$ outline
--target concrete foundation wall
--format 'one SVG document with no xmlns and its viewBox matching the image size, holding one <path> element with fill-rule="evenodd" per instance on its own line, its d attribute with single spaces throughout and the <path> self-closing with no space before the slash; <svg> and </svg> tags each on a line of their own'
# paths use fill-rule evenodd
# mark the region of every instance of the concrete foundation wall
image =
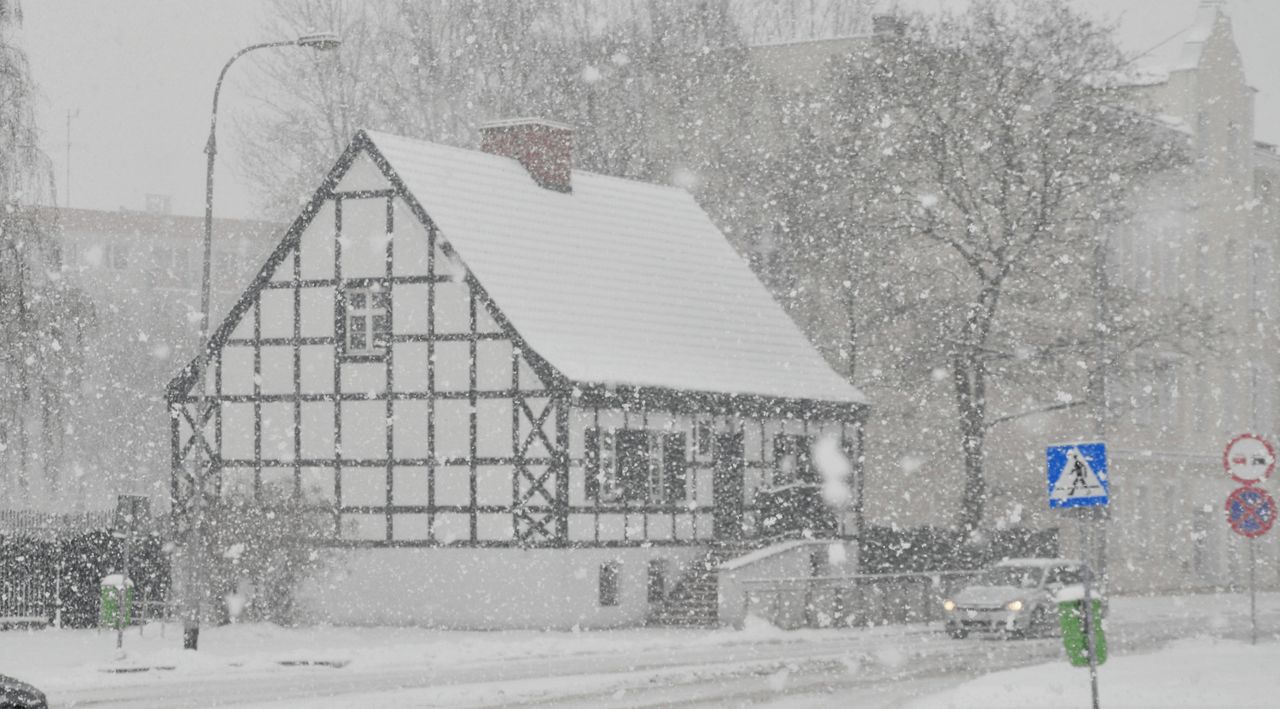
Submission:
<svg viewBox="0 0 1280 709">
<path fill-rule="evenodd" d="M 325 570 L 302 584 L 297 595 L 302 621 L 346 625 L 409 625 L 471 629 L 553 629 L 622 627 L 643 624 L 651 608 L 647 598 L 649 560 L 667 560 L 669 587 L 689 563 L 706 552 L 703 547 L 656 547 L 650 548 L 582 549 L 428 548 L 372 548 L 329 550 Z M 600 567 L 611 561 L 619 564 L 617 606 L 600 606 Z"/>
</svg>

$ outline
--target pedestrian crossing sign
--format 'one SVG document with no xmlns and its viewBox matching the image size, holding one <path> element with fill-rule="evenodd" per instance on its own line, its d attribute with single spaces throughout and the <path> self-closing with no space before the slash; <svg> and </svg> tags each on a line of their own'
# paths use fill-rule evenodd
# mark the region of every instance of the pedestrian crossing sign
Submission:
<svg viewBox="0 0 1280 709">
<path fill-rule="evenodd" d="M 1049 508 L 1053 509 L 1075 507 L 1106 506 L 1109 501 L 1109 482 L 1105 443 L 1078 443 L 1050 447 L 1046 449 Z"/>
</svg>

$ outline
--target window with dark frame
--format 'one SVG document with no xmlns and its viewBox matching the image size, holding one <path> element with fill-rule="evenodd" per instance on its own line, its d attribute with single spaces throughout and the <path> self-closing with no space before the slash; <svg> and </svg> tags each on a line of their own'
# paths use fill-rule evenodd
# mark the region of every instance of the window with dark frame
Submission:
<svg viewBox="0 0 1280 709">
<path fill-rule="evenodd" d="M 658 504 L 683 502 L 687 494 L 686 434 L 634 429 L 609 430 L 593 428 L 586 431 L 585 441 L 586 495 L 588 499 L 604 504 L 649 503 Z"/>
<path fill-rule="evenodd" d="M 660 603 L 665 599 L 666 591 L 666 580 L 668 563 L 666 559 L 650 559 L 648 564 L 647 597 L 648 603 Z"/>
<path fill-rule="evenodd" d="M 800 482 L 810 483 L 817 482 L 818 477 L 812 465 L 812 437 L 795 434 L 778 434 L 774 439 L 774 484 L 779 486 Z"/>
<path fill-rule="evenodd" d="M 390 320 L 387 306 L 388 294 L 384 289 L 363 287 L 346 287 L 343 296 L 344 313 L 343 322 L 345 327 L 343 342 L 345 355 L 354 356 L 382 356 L 390 339 Z"/>
<path fill-rule="evenodd" d="M 598 605 L 603 606 L 619 606 L 619 585 L 621 566 L 620 562 L 606 562 L 600 566 L 598 588 Z"/>
<path fill-rule="evenodd" d="M 714 448 L 714 429 L 711 423 L 706 421 L 700 421 L 695 424 L 694 435 L 696 454 L 699 456 L 712 456 Z"/>
</svg>

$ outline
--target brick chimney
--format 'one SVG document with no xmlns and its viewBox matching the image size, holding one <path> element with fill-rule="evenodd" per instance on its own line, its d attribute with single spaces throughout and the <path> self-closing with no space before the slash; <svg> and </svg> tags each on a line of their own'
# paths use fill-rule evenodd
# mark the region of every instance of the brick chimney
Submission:
<svg viewBox="0 0 1280 709">
<path fill-rule="evenodd" d="M 547 189 L 568 193 L 572 191 L 571 180 L 573 130 L 570 126 L 538 118 L 517 118 L 486 122 L 480 126 L 482 151 L 515 159 L 520 162 L 539 185 Z"/>
</svg>

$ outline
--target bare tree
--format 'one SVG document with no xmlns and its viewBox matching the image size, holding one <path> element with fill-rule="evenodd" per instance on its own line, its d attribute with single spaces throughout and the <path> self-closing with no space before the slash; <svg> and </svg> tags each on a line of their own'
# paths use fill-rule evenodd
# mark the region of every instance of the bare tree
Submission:
<svg viewBox="0 0 1280 709">
<path fill-rule="evenodd" d="M 525 3 L 469 2 L 353 4 L 342 0 L 275 0 L 269 33 L 284 36 L 319 27 L 333 27 L 344 36 L 343 51 L 321 56 L 275 55 L 263 66 L 262 103 L 268 109 L 241 130 L 250 146 L 243 166 L 264 197 L 264 205 L 283 216 L 290 215 L 314 179 L 360 126 L 463 146 L 475 145 L 477 124 L 492 118 L 533 115 L 566 121 L 576 127 L 575 164 L 586 170 L 665 182 L 694 146 L 710 160 L 723 151 L 692 109 L 711 102 L 691 100 L 696 95 L 746 99 L 726 76 L 742 69 L 742 38 L 728 0 L 694 3 L 677 0 L 641 0 L 601 3 L 588 0 L 539 0 Z M 654 125 L 670 126 L 661 140 L 655 139 Z"/>
<path fill-rule="evenodd" d="M 1180 306 L 1158 312 L 1117 292 L 1111 296 L 1107 322 L 1096 322 L 1093 263 L 1106 251 L 1095 247 L 1109 230 L 1127 219 L 1128 198 L 1151 177 L 1178 164 L 1184 136 L 1155 122 L 1127 89 L 1116 80 L 1126 66 L 1108 27 L 1097 25 L 1059 0 L 1021 0 L 1013 4 L 977 0 L 962 14 L 897 16 L 898 32 L 879 35 L 873 48 L 842 67 L 837 100 L 838 159 L 848 172 L 854 217 L 861 231 L 908 247 L 905 263 L 875 263 L 888 277 L 872 279 L 908 284 L 906 292 L 930 313 L 912 328 L 926 337 L 913 348 L 924 361 L 933 361 L 951 382 L 965 479 L 957 522 L 963 530 L 975 530 L 983 518 L 987 489 L 984 474 L 985 442 L 991 427 L 1026 414 L 1082 405 L 1088 397 L 1062 391 L 1060 382 L 1077 379 L 1075 364 L 1083 358 L 1096 363 L 1097 327 L 1118 344 L 1107 361 L 1118 362 L 1117 352 L 1187 342 L 1182 336 L 1203 324 L 1198 314 Z M 1032 402 L 1026 409 L 992 415 L 996 397 L 1003 402 Z"/>
<path fill-rule="evenodd" d="M 59 272 L 61 260 L 51 215 L 32 206 L 53 194 L 51 162 L 37 148 L 37 131 L 33 108 L 35 92 L 24 51 L 15 43 L 13 32 L 22 15 L 18 2 L 0 2 L 0 467 L 12 475 L 12 480 L 0 479 L 14 498 L 26 497 L 32 487 L 31 473 L 38 472 L 45 478 L 49 492 L 56 492 L 66 441 L 67 409 L 77 393 L 82 361 L 83 333 L 89 311 L 85 298 L 62 284 Z"/>
</svg>

